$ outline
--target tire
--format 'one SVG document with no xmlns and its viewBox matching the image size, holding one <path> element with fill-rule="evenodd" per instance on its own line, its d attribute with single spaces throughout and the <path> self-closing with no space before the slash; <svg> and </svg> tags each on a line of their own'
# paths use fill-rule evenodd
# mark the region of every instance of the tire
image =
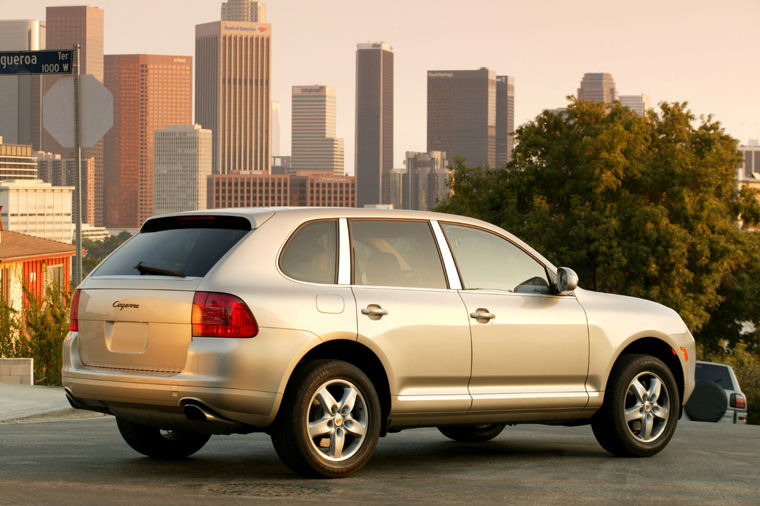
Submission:
<svg viewBox="0 0 760 506">
<path fill-rule="evenodd" d="M 680 413 L 680 395 L 673 375 L 667 366 L 659 359 L 650 355 L 628 354 L 620 357 L 610 375 L 602 407 L 592 418 L 592 429 L 597 440 L 603 448 L 614 455 L 624 457 L 644 457 L 656 454 L 666 446 L 674 433 Z"/>
<path fill-rule="evenodd" d="M 438 430 L 447 437 L 455 441 L 471 443 L 484 442 L 491 440 L 500 434 L 504 430 L 505 424 L 478 424 L 476 425 L 438 426 Z"/>
<path fill-rule="evenodd" d="M 117 417 L 116 421 L 120 433 L 129 446 L 139 453 L 153 458 L 169 460 L 181 459 L 190 456 L 202 448 L 210 438 L 209 434 L 198 433 L 174 430 L 163 430 L 155 427 L 139 425 L 121 418 Z"/>
<path fill-rule="evenodd" d="M 711 381 L 701 381 L 696 383 L 694 390 L 685 407 L 685 410 L 690 419 L 697 421 L 714 422 L 719 422 L 723 417 L 728 407 L 728 399 L 724 388 L 720 385 Z"/>
<path fill-rule="evenodd" d="M 381 412 L 378 397 L 372 382 L 360 369 L 349 363 L 337 360 L 316 360 L 306 364 L 295 372 L 290 382 L 271 432 L 272 441 L 277 454 L 288 467 L 299 474 L 316 477 L 333 478 L 349 476 L 364 466 L 371 456 L 378 442 L 381 422 Z"/>
</svg>

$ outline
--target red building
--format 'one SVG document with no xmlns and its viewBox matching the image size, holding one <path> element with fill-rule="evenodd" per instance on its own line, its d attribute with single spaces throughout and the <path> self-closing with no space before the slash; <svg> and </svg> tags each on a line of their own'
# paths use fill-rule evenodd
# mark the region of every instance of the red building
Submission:
<svg viewBox="0 0 760 506">
<path fill-rule="evenodd" d="M 154 132 L 170 125 L 192 125 L 192 57 L 137 54 L 129 55 L 105 55 L 104 83 L 114 96 L 114 125 L 105 137 L 105 222 L 107 227 L 120 228 L 137 228 L 153 214 L 154 194 Z"/>
<path fill-rule="evenodd" d="M 356 178 L 352 176 L 338 176 L 328 172 L 300 171 L 292 175 L 277 175 L 257 173 L 245 173 L 215 174 L 208 177 L 209 208 L 252 207 L 301 206 L 336 207 L 356 207 Z"/>
<path fill-rule="evenodd" d="M 24 299 L 24 286 L 38 297 L 42 297 L 48 284 L 55 282 L 67 291 L 70 283 L 71 257 L 75 255 L 75 246 L 56 241 L 49 240 L 9 231 L 3 231 L 0 225 L 0 298 L 13 308 L 21 309 Z"/>
</svg>

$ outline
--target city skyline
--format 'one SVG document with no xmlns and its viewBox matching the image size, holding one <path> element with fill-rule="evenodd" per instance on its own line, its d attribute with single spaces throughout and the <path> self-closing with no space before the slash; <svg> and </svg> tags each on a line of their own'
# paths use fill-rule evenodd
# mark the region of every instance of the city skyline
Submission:
<svg viewBox="0 0 760 506">
<path fill-rule="evenodd" d="M 558 1 L 523 3 L 507 1 L 496 4 L 482 0 L 471 1 L 465 9 L 450 1 L 386 2 L 383 9 L 372 10 L 369 4 L 337 0 L 326 6 L 302 0 L 266 1 L 266 18 L 274 27 L 272 67 L 272 99 L 282 103 L 281 145 L 290 146 L 290 88 L 299 83 L 325 82 L 337 87 L 338 99 L 337 137 L 355 139 L 355 44 L 385 39 L 396 52 L 394 167 L 402 167 L 406 150 L 425 151 L 426 142 L 426 71 L 437 68 L 475 68 L 486 66 L 515 77 L 515 125 L 520 125 L 546 109 L 566 106 L 566 96 L 574 95 L 585 72 L 607 72 L 613 75 L 620 95 L 647 94 L 655 105 L 661 101 L 687 101 L 695 116 L 712 114 L 741 143 L 760 136 L 760 118 L 751 112 L 760 109 L 760 95 L 753 89 L 760 70 L 751 64 L 753 52 L 747 38 L 760 11 L 760 3 L 748 0 L 734 2 L 728 7 L 705 1 L 675 1 L 664 4 L 646 0 L 632 10 L 623 5 L 600 9 L 593 1 L 572 7 Z M 194 25 L 219 20 L 221 1 L 122 2 L 103 0 L 91 3 L 105 10 L 105 54 L 144 53 L 194 55 Z M 45 19 L 45 6 L 72 5 L 71 1 L 31 0 L 22 4 L 9 4 L 0 9 L 2 19 Z M 346 171 L 353 174 L 354 142 L 346 142 Z M 449 12 L 458 12 L 457 22 L 451 21 Z"/>
</svg>

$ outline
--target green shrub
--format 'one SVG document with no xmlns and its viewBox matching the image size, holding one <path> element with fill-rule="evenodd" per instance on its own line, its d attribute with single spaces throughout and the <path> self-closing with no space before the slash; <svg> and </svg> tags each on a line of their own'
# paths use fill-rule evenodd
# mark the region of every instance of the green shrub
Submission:
<svg viewBox="0 0 760 506">
<path fill-rule="evenodd" d="M 0 300 L 0 357 L 11 358 L 33 358 L 35 384 L 61 385 L 62 343 L 67 334 L 69 325 L 68 313 L 70 301 L 70 295 L 56 283 L 47 287 L 44 296 L 38 297 L 25 288 L 24 290 L 27 300 L 26 306 L 19 312 Z"/>
</svg>

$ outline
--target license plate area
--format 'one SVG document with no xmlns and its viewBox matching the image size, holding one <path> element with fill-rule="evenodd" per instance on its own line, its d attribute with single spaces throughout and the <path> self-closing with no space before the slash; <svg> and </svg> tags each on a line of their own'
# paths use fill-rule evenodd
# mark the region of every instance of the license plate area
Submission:
<svg viewBox="0 0 760 506">
<path fill-rule="evenodd" d="M 142 354 L 147 351 L 148 341 L 148 324 L 144 322 L 121 322 L 105 321 L 106 344 L 108 351 L 115 353 Z"/>
</svg>

